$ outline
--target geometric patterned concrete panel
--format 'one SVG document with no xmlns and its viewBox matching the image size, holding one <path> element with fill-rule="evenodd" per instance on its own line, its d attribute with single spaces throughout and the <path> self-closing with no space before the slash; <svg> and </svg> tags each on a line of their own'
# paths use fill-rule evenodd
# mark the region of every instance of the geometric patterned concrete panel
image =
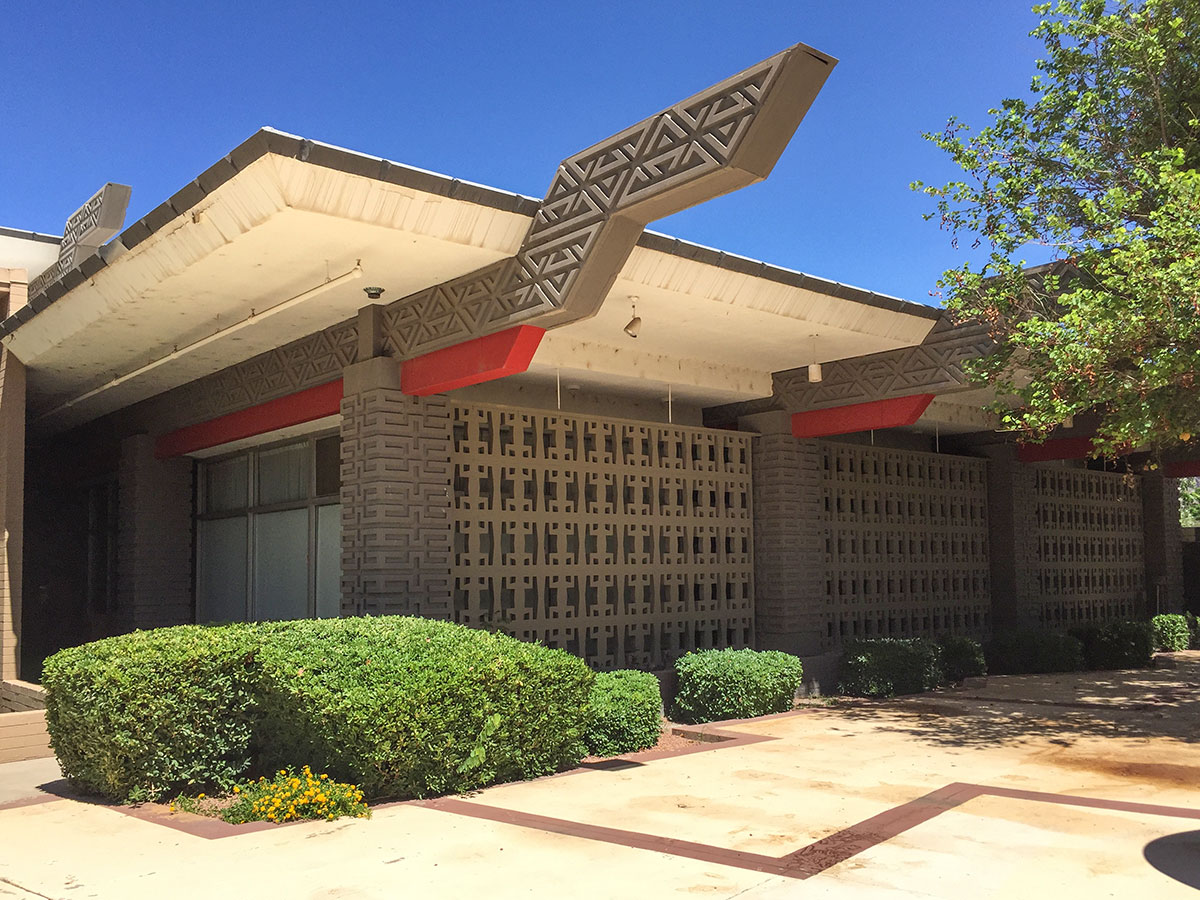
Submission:
<svg viewBox="0 0 1200 900">
<path fill-rule="evenodd" d="M 478 271 L 393 302 L 383 309 L 383 340 L 385 353 L 403 360 L 484 335 L 536 317 L 539 327 L 552 327 L 595 314 L 647 223 L 767 177 L 836 62 L 804 45 L 796 45 L 569 158 L 561 164 L 517 254 Z"/>
<path fill-rule="evenodd" d="M 502 628 L 517 637 L 568 650 L 600 668 L 660 667 L 690 649 L 747 646 L 753 639 L 753 584 L 750 435 L 536 410 L 454 404 L 453 464 L 455 535 L 452 569 L 456 621 Z"/>
<path fill-rule="evenodd" d="M 989 625 L 990 591 L 986 462 L 978 459 L 823 442 L 819 442 L 824 544 L 823 638 L 827 648 L 856 637 L 930 637 L 947 634 L 982 635 Z"/>
<path fill-rule="evenodd" d="M 774 373 L 773 378 L 774 398 L 783 410 L 799 412 L 928 393 L 939 394 L 968 389 L 974 386 L 964 369 L 964 363 L 990 353 L 996 347 L 984 325 L 951 326 L 947 320 L 942 320 L 920 345 L 822 364 L 822 381 L 810 383 L 806 367 Z"/>
<path fill-rule="evenodd" d="M 1029 618 L 1051 627 L 1134 617 L 1145 594 L 1143 515 L 1140 479 L 1126 479 L 1123 475 L 1074 469 L 1037 468 L 1035 484 L 1033 542 L 1035 562 L 1026 574 L 1027 596 L 1034 602 Z"/>
</svg>

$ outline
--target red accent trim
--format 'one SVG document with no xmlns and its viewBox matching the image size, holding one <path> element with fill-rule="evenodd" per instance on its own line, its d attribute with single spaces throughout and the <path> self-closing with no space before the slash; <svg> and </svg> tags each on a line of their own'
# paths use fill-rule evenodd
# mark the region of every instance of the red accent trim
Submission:
<svg viewBox="0 0 1200 900">
<path fill-rule="evenodd" d="M 522 325 L 474 339 L 401 362 L 401 388 L 405 394 L 422 396 L 444 392 L 524 372 L 528 367 L 546 330 L 535 326 Z"/>
<path fill-rule="evenodd" d="M 156 441 L 155 456 L 160 459 L 175 457 L 339 413 L 343 393 L 343 384 L 340 379 L 165 434 Z"/>
<path fill-rule="evenodd" d="M 792 414 L 792 434 L 798 438 L 810 438 L 914 425 L 934 398 L 934 394 L 918 394 L 904 397 L 861 403 L 826 409 L 809 411 Z"/>
<path fill-rule="evenodd" d="M 1073 437 L 1048 440 L 1040 444 L 1020 444 L 1017 451 L 1019 462 L 1026 463 L 1071 459 L 1083 459 L 1091 456 L 1093 449 L 1092 437 Z"/>
<path fill-rule="evenodd" d="M 1185 460 L 1166 463 L 1164 470 L 1166 477 L 1176 478 L 1193 477 L 1200 477 L 1200 459 L 1195 460 Z"/>
</svg>

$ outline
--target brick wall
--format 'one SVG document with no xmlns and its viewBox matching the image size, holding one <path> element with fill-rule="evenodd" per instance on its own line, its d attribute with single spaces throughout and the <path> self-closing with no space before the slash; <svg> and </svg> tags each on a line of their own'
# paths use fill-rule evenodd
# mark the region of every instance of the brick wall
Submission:
<svg viewBox="0 0 1200 900">
<path fill-rule="evenodd" d="M 1145 555 L 1147 595 L 1151 605 L 1150 612 L 1181 612 L 1183 608 L 1183 594 L 1182 529 L 1180 524 L 1178 480 L 1151 474 L 1142 478 L 1143 515 L 1145 531 Z"/>
<path fill-rule="evenodd" d="M 25 393 L 25 368 L 8 350 L 0 348 L 0 679 L 18 678 L 19 674 L 19 646 L 22 594 L 22 562 L 24 521 Z"/>
<path fill-rule="evenodd" d="M 144 434 L 129 437 L 121 442 L 119 476 L 119 535 L 117 616 L 126 628 L 150 628 L 193 622 L 192 599 L 193 466 L 190 459 L 156 460 L 153 452 L 154 438 Z"/>
<path fill-rule="evenodd" d="M 409 614 L 448 619 L 452 616 L 450 565 L 452 541 L 451 491 L 451 409 L 445 397 L 415 398 L 400 393 L 398 364 L 386 358 L 374 358 L 347 368 L 342 406 L 342 608 L 344 614 Z"/>
</svg>

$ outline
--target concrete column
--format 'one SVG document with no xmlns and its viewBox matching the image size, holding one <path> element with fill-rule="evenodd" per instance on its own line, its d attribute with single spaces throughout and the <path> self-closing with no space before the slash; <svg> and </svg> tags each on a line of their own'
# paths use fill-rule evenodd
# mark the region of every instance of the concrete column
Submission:
<svg viewBox="0 0 1200 900">
<path fill-rule="evenodd" d="M 453 548 L 452 485 L 453 472 L 451 460 L 453 426 L 449 401 L 443 396 L 420 398 L 405 396 L 400 389 L 400 366 L 395 360 L 378 356 L 350 366 L 344 372 L 344 398 L 342 404 L 342 610 L 345 615 L 407 614 L 446 619 L 453 617 L 453 586 L 450 576 Z"/>
<path fill-rule="evenodd" d="M 758 647 L 810 656 L 830 649 L 822 618 L 825 570 L 823 497 L 821 489 L 820 457 L 816 441 L 798 440 L 791 435 L 789 418 L 780 412 L 746 417 L 739 423 L 742 428 L 760 432 L 752 444 L 755 594 L 755 616 Z"/>
<path fill-rule="evenodd" d="M 1155 474 L 1142 477 L 1144 542 L 1144 556 L 1146 572 L 1146 591 L 1149 613 L 1168 612 L 1177 613 L 1183 610 L 1182 532 L 1179 517 L 1178 481 Z"/>
<path fill-rule="evenodd" d="M 0 347 L 0 680 L 18 679 L 20 675 L 21 608 L 24 509 L 26 378 L 24 365 L 9 351 Z"/>
<path fill-rule="evenodd" d="M 149 435 L 141 434 L 123 439 L 120 449 L 118 512 L 118 581 L 116 618 L 127 628 L 151 628 L 194 622 L 193 587 L 193 463 L 187 457 L 160 461 L 154 457 L 154 441 Z"/>
<path fill-rule="evenodd" d="M 1037 601 L 1040 593 L 1036 580 L 1040 524 L 1036 517 L 1036 472 L 1018 461 L 1015 446 L 1008 444 L 983 446 L 978 450 L 989 458 L 987 494 L 988 498 L 988 536 L 991 576 L 992 626 L 994 631 L 1039 624 Z"/>
</svg>

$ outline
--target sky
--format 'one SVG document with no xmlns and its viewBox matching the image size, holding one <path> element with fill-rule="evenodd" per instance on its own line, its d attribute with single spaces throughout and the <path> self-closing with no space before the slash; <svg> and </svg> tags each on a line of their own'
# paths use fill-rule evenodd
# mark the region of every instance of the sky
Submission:
<svg viewBox="0 0 1200 900">
<path fill-rule="evenodd" d="M 482 3 L 348 0 L 323 4 L 209 0 L 196 3 L 5 0 L 6 54 L 0 79 L 0 225 L 60 235 L 66 217 L 108 180 L 133 186 L 127 225 L 157 206 L 263 125 L 540 199 L 560 160 L 798 41 L 840 60 L 768 180 L 651 224 L 656 231 L 904 299 L 936 304 L 935 284 L 940 273 L 964 259 L 935 221 L 922 220 L 932 203 L 909 188 L 910 182 L 944 183 L 958 174 L 944 153 L 920 136 L 941 129 L 951 114 L 978 125 L 1003 98 L 1026 93 L 1040 46 L 1027 33 L 1037 24 L 1028 0 L 736 0 Z"/>
</svg>

